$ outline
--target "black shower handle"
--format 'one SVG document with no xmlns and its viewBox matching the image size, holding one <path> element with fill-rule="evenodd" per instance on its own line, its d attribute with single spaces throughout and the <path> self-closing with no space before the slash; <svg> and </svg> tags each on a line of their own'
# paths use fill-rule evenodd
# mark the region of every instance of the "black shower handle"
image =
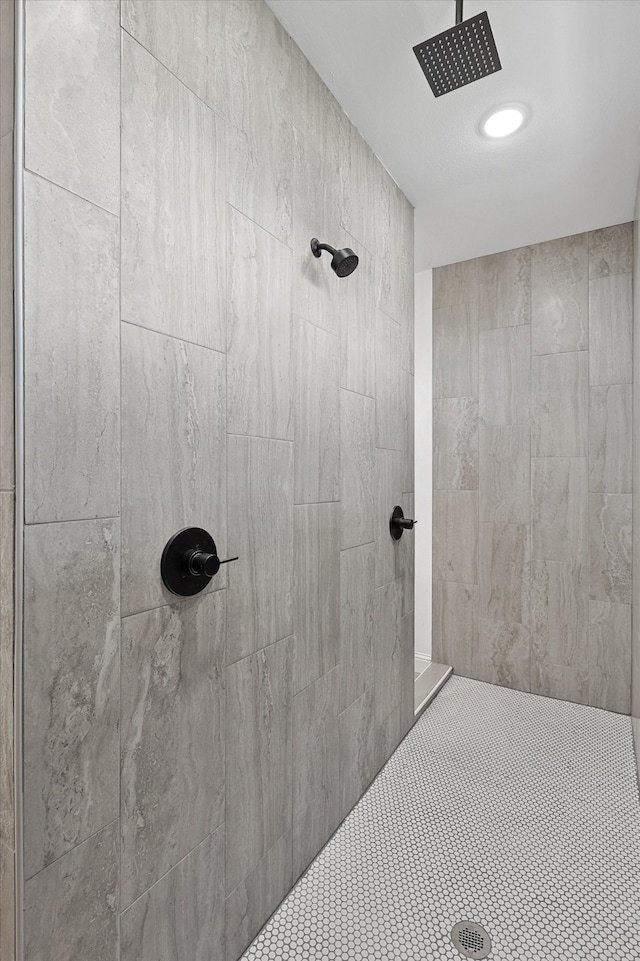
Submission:
<svg viewBox="0 0 640 961">
<path fill-rule="evenodd" d="M 196 576 L 203 576 L 212 577 L 218 573 L 220 566 L 238 560 L 238 556 L 220 560 L 217 554 L 198 550 L 194 550 L 185 555 L 185 561 L 189 574 Z"/>
<path fill-rule="evenodd" d="M 396 522 L 400 527 L 406 530 L 412 529 L 419 521 L 404 517 L 403 518 L 399 518 Z"/>
<path fill-rule="evenodd" d="M 403 511 L 401 507 L 396 505 L 393 510 L 389 523 L 389 527 L 391 536 L 394 540 L 399 540 L 402 536 L 404 530 L 409 530 L 413 529 L 417 521 L 413 519 L 404 517 Z"/>
<path fill-rule="evenodd" d="M 207 531 L 201 528 L 191 527 L 179 531 L 166 543 L 161 560 L 161 574 L 165 587 L 171 592 L 180 596 L 191 596 L 201 592 L 218 572 L 222 565 L 238 560 L 238 555 L 221 560 L 218 555 L 215 541 Z"/>
</svg>

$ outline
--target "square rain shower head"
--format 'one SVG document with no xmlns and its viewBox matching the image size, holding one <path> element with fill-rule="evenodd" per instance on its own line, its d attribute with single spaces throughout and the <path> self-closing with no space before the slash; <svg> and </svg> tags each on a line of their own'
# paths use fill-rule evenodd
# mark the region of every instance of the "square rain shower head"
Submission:
<svg viewBox="0 0 640 961">
<path fill-rule="evenodd" d="M 435 97 L 439 97 L 453 90 L 501 70 L 501 65 L 487 12 L 485 11 L 471 18 L 458 23 L 451 28 L 413 47 L 415 53 Z"/>
</svg>

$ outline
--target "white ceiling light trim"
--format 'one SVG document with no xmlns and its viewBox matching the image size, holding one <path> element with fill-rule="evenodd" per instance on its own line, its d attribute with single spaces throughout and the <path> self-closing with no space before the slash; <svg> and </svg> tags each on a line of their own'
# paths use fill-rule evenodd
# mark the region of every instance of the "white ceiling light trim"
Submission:
<svg viewBox="0 0 640 961">
<path fill-rule="evenodd" d="M 501 139 L 511 135 L 523 128 L 529 120 L 530 111 L 525 104 L 512 102 L 495 106 L 484 114 L 480 123 L 480 131 L 483 136 L 490 139 Z"/>
</svg>

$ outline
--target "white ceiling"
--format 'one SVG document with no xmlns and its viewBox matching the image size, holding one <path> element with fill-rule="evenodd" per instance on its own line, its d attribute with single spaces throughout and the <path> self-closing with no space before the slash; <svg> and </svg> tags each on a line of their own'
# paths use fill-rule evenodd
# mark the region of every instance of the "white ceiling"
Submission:
<svg viewBox="0 0 640 961">
<path fill-rule="evenodd" d="M 432 94 L 411 47 L 455 23 L 455 0 L 266 0 L 416 208 L 416 270 L 457 261 L 633 219 L 634 203 L 640 165 L 640 0 L 466 0 L 464 19 L 487 9 L 503 70 L 436 99 Z M 476 130 L 481 115 L 493 105 L 512 100 L 525 102 L 533 112 L 525 129 L 503 141 L 487 141 Z"/>
</svg>

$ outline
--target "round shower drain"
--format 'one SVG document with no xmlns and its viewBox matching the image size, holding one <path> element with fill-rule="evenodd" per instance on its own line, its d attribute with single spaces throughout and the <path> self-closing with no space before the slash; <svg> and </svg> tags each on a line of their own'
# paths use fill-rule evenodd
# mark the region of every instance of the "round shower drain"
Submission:
<svg viewBox="0 0 640 961">
<path fill-rule="evenodd" d="M 491 949 L 491 940 L 488 934 L 479 924 L 469 921 L 457 922 L 451 932 L 451 938 L 455 946 L 466 958 L 475 959 L 484 959 L 489 956 Z"/>
</svg>

